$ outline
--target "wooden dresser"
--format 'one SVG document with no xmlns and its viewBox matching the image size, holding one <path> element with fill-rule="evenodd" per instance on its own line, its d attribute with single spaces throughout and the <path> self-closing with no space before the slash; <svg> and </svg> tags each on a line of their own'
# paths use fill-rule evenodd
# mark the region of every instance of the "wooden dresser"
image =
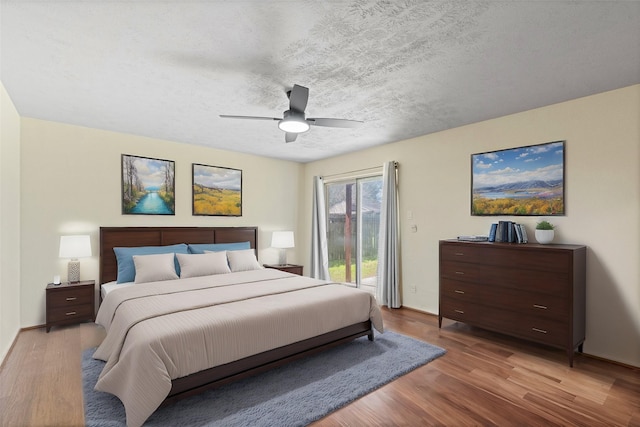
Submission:
<svg viewBox="0 0 640 427">
<path fill-rule="evenodd" d="M 577 245 L 560 245 L 518 244 L 479 242 L 462 242 L 455 240 L 444 240 L 439 242 L 439 287 L 439 327 L 443 317 L 565 350 L 569 359 L 569 365 L 573 366 L 574 351 L 577 347 L 581 353 L 585 335 L 585 305 L 586 247 Z"/>
</svg>

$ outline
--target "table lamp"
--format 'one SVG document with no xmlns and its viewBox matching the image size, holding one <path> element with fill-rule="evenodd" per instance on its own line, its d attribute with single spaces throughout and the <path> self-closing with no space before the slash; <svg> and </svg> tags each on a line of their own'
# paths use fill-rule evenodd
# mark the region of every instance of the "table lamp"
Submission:
<svg viewBox="0 0 640 427">
<path fill-rule="evenodd" d="M 279 265 L 286 265 L 286 249 L 295 247 L 294 242 L 294 235 L 293 231 L 275 231 L 272 235 L 271 247 L 280 249 L 279 260 Z"/>
<path fill-rule="evenodd" d="M 80 263 L 78 258 L 92 256 L 91 252 L 90 235 L 74 235 L 70 236 L 61 236 L 60 241 L 59 258 L 70 258 L 68 265 L 68 281 L 74 283 L 80 281 Z"/>
</svg>

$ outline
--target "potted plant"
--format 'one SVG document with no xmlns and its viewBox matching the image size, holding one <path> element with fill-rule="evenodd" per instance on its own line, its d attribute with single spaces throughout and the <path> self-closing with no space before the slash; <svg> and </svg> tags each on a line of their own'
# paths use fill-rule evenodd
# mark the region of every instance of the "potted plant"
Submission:
<svg viewBox="0 0 640 427">
<path fill-rule="evenodd" d="M 546 244 L 551 243 L 554 237 L 554 225 L 546 220 L 542 220 L 537 223 L 535 230 L 535 237 L 539 244 Z"/>
</svg>

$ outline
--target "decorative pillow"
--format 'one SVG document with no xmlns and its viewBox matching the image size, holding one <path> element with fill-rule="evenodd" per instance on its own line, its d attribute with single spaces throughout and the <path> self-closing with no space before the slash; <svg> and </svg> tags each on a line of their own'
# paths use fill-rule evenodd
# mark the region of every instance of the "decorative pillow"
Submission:
<svg viewBox="0 0 640 427">
<path fill-rule="evenodd" d="M 178 245 L 158 246 L 134 247 L 115 247 L 114 250 L 116 256 L 118 269 L 117 278 L 117 282 L 120 283 L 133 282 L 135 278 L 136 274 L 135 266 L 132 257 L 135 255 L 145 255 L 167 253 L 188 253 L 188 246 L 185 244 L 176 244 Z M 175 264 L 175 270 L 178 274 L 180 273 L 179 266 L 176 259 Z"/>
<path fill-rule="evenodd" d="M 212 252 L 229 251 L 250 249 L 251 248 L 249 240 L 245 242 L 229 243 L 222 243 L 200 244 L 189 244 L 188 247 L 190 253 L 195 254 L 202 254 L 206 251 Z"/>
<path fill-rule="evenodd" d="M 247 250 L 241 250 L 231 251 L 227 252 L 227 256 L 232 273 L 233 272 L 252 270 L 260 269 L 264 268 L 258 263 L 255 253 L 253 249 L 249 249 Z"/>
<path fill-rule="evenodd" d="M 178 279 L 178 275 L 175 269 L 175 253 L 167 253 L 165 254 L 143 255 L 136 255 L 132 256 L 135 267 L 135 284 L 140 283 Z"/>
<path fill-rule="evenodd" d="M 227 263 L 226 251 L 217 252 L 205 251 L 205 254 L 176 254 L 181 269 L 180 278 L 194 277 L 228 273 L 231 272 Z"/>
</svg>

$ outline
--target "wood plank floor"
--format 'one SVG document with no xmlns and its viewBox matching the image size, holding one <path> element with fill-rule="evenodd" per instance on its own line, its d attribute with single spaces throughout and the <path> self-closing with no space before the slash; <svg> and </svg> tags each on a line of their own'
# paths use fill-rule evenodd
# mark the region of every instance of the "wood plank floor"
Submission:
<svg viewBox="0 0 640 427">
<path fill-rule="evenodd" d="M 551 349 L 445 320 L 442 329 L 438 329 L 437 317 L 406 309 L 394 310 L 384 309 L 385 328 L 446 348 L 447 354 L 314 423 L 313 427 L 336 426 L 583 426 L 640 426 L 640 370 L 621 366 L 581 355 L 576 357 L 573 368 L 569 368 L 563 351 Z M 66 327 L 55 327 L 48 335 L 43 328 L 21 332 L 0 373 L 0 426 L 84 426 L 80 365 L 81 352 L 100 343 L 104 335 L 102 328 L 90 323 Z"/>
</svg>

